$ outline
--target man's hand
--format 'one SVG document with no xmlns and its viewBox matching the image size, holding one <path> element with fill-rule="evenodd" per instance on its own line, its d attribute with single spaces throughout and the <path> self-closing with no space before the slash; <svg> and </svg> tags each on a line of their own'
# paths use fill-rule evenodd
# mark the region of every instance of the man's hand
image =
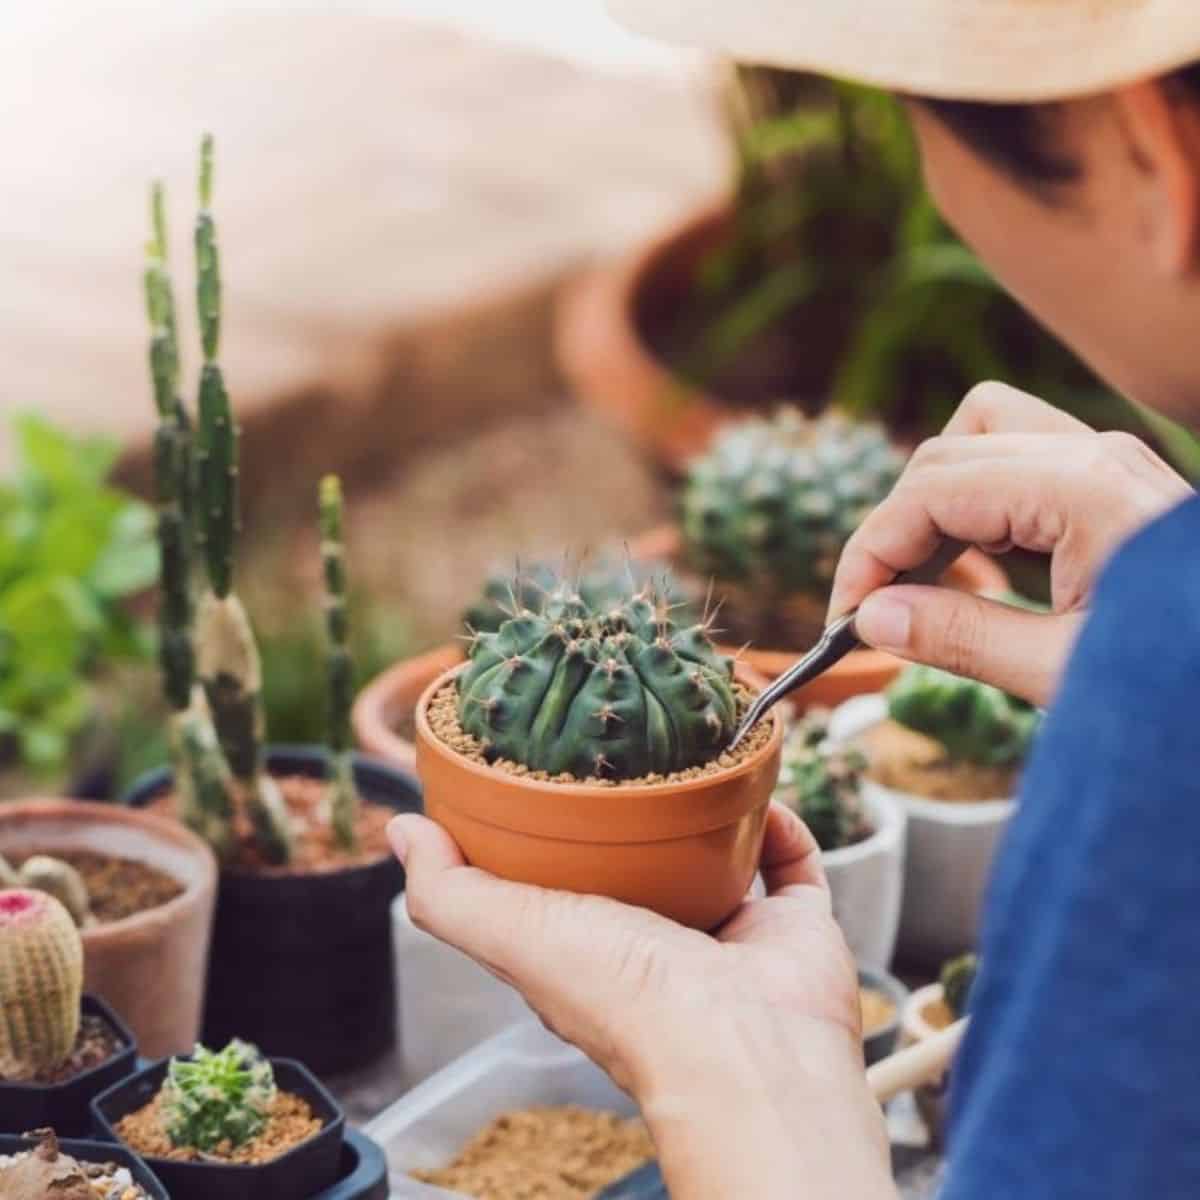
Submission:
<svg viewBox="0 0 1200 1200">
<path fill-rule="evenodd" d="M 988 682 L 1042 706 L 1051 700 L 1099 571 L 1119 544 L 1147 523 L 1191 494 L 1190 486 L 1138 439 L 1125 433 L 1099 433 L 1040 400 L 1002 384 L 988 383 L 972 389 L 942 435 L 920 445 L 891 495 L 863 522 L 842 553 L 831 596 L 830 617 L 860 605 L 856 628 L 863 640 L 878 648 Z M 1052 614 L 1038 614 L 942 588 L 888 585 L 895 575 L 927 560 L 946 536 L 998 553 L 1017 547 L 1052 555 Z"/>
<path fill-rule="evenodd" d="M 636 1098 L 654 1135 L 672 1195 L 685 1200 L 738 1196 L 893 1196 L 883 1121 L 864 1083 L 856 971 L 832 912 L 817 845 L 800 820 L 782 807 L 771 808 L 761 865 L 768 898 L 747 900 L 715 937 L 682 927 L 652 913 L 608 900 L 505 882 L 467 865 L 446 831 L 422 817 L 398 816 L 388 829 L 407 872 L 407 904 L 414 923 L 462 950 L 521 991 L 548 1027 L 583 1050 Z"/>
</svg>

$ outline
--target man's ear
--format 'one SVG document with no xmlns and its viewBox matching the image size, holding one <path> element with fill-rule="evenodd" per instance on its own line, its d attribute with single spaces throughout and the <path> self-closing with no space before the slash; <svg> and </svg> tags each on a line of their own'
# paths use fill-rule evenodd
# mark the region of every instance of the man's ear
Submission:
<svg viewBox="0 0 1200 1200">
<path fill-rule="evenodd" d="M 1156 263 L 1161 270 L 1177 276 L 1200 270 L 1200 121 L 1189 105 L 1171 96 L 1168 85 L 1161 80 L 1151 80 L 1118 88 L 1113 95 L 1136 162 L 1151 186 L 1148 200 L 1147 229 Z"/>
</svg>

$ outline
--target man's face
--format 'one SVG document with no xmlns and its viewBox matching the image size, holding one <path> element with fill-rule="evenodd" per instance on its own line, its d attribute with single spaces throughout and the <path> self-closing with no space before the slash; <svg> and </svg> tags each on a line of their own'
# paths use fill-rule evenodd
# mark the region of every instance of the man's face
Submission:
<svg viewBox="0 0 1200 1200">
<path fill-rule="evenodd" d="M 927 185 L 939 210 L 1011 293 L 1113 386 L 1127 395 L 1193 425 L 1200 423 L 1200 368 L 1179 352 L 1196 338 L 1195 273 L 1178 262 L 1167 263 L 1161 248 L 1172 213 L 1131 144 L 1108 98 L 1069 106 L 1052 134 L 1069 139 L 1068 151 L 1082 167 L 1081 179 L 1048 192 L 1014 179 L 983 159 L 918 102 L 908 106 L 921 149 Z"/>
</svg>

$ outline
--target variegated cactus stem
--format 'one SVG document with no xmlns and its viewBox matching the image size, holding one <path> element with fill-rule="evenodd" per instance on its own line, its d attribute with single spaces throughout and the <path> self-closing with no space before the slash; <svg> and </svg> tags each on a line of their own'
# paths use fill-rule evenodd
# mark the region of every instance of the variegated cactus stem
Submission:
<svg viewBox="0 0 1200 1200">
<path fill-rule="evenodd" d="M 262 744 L 265 725 L 261 691 L 261 663 L 250 622 L 238 598 L 233 593 L 222 598 L 210 591 L 203 598 L 197 619 L 196 639 L 198 671 L 220 744 L 232 773 L 243 790 L 259 848 L 267 862 L 284 863 L 290 859 L 292 839 L 287 812 L 281 793 L 264 769 Z"/>
<path fill-rule="evenodd" d="M 177 765 L 175 777 L 180 816 L 184 823 L 208 843 L 220 861 L 228 861 L 234 848 L 232 785 L 231 772 L 219 745 L 202 688 L 196 684 L 190 706 L 172 715 L 169 732 L 173 760 Z"/>
<path fill-rule="evenodd" d="M 340 480 L 331 474 L 321 480 L 319 496 L 319 510 L 328 648 L 327 679 L 328 683 L 327 716 L 331 768 L 327 804 L 330 822 L 338 845 L 345 851 L 353 851 L 357 844 L 355 828 L 360 803 L 353 772 L 350 714 L 353 698 L 353 663 L 348 644 L 347 581 L 342 533 L 343 509 Z"/>
<path fill-rule="evenodd" d="M 43 892 L 26 889 L 0 891 L 0 1079 L 8 1081 L 31 1081 L 52 1071 L 64 1063 L 73 1050 L 79 1029 L 83 976 L 83 954 L 80 935 L 69 913 L 57 899 Z"/>
</svg>

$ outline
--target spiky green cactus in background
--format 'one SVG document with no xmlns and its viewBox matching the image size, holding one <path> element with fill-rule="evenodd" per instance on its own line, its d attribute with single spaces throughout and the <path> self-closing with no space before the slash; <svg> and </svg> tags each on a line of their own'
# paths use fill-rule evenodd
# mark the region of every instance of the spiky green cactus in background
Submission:
<svg viewBox="0 0 1200 1200">
<path fill-rule="evenodd" d="M 43 892 L 56 898 L 66 909 L 77 927 L 83 927 L 90 915 L 90 900 L 85 882 L 77 870 L 65 861 L 46 855 L 34 855 L 23 862 L 18 873 L 19 886 Z"/>
<path fill-rule="evenodd" d="M 832 743 L 828 737 L 828 713 L 817 710 L 810 713 L 791 730 L 785 742 L 780 777 L 773 796 L 799 816 L 809 828 L 822 851 L 831 851 L 860 842 L 872 832 L 861 798 L 861 785 L 867 764 L 865 756 L 855 748 Z"/>
<path fill-rule="evenodd" d="M 172 1058 L 161 1092 L 161 1109 L 165 1130 L 173 1145 L 209 1152 L 224 1143 L 235 1148 L 243 1145 L 259 1134 L 265 1126 L 277 1093 L 271 1065 L 255 1047 L 235 1039 L 217 1053 L 197 1044 L 190 1059 Z"/>
<path fill-rule="evenodd" d="M 234 777 L 244 790 L 259 849 L 269 863 L 284 863 L 290 859 L 292 842 L 286 807 L 277 785 L 264 770 L 262 746 L 265 724 L 261 693 L 261 664 L 250 622 L 233 588 L 234 546 L 238 523 L 238 435 L 218 360 L 221 298 L 218 248 L 211 206 L 213 160 L 211 136 L 202 141 L 199 180 L 199 210 L 195 231 L 198 312 L 204 362 L 201 371 L 196 445 L 198 520 L 209 588 L 201 603 L 195 634 L 198 670 L 221 747 Z"/>
<path fill-rule="evenodd" d="M 968 1013 L 970 996 L 978 970 L 979 960 L 973 952 L 945 962 L 941 970 L 940 977 L 945 1003 L 956 1018 L 960 1018 Z"/>
<path fill-rule="evenodd" d="M 690 467 L 680 498 L 680 517 L 688 564 L 698 572 L 776 598 L 796 593 L 823 599 L 829 589 L 840 551 L 866 514 L 886 496 L 901 473 L 902 460 L 878 427 L 854 424 L 833 415 L 812 422 L 796 409 L 784 407 L 770 419 L 756 419 L 737 424 L 718 436 L 710 450 Z"/>
<path fill-rule="evenodd" d="M 331 758 L 328 806 L 331 825 L 338 844 L 345 851 L 353 851 L 358 843 L 354 829 L 360 801 L 354 779 L 350 715 L 353 699 L 353 663 L 348 644 L 347 580 L 342 535 L 343 517 L 341 485 L 338 477 L 331 475 L 321 479 L 319 498 L 319 514 L 328 642 L 328 741 Z"/>
<path fill-rule="evenodd" d="M 0 891 L 0 1080 L 29 1081 L 54 1070 L 67 1059 L 74 1047 L 79 1028 L 83 973 L 82 940 L 70 915 L 60 902 L 44 892 L 29 890 Z"/>
<path fill-rule="evenodd" d="M 481 740 L 488 754 L 553 774 L 570 773 L 577 778 L 632 779 L 653 773 L 666 774 L 710 761 L 728 745 L 735 727 L 737 705 L 730 661 L 716 653 L 703 625 L 678 626 L 658 593 L 647 587 L 600 609 L 573 598 L 560 607 L 524 609 L 505 622 L 497 632 L 477 634 L 469 650 L 470 662 L 459 678 L 458 715 L 464 730 Z"/>
<path fill-rule="evenodd" d="M 927 666 L 917 665 L 906 668 L 887 691 L 888 711 L 893 720 L 940 743 L 950 759 L 990 767 L 1016 766 L 1023 761 L 1040 724 L 1040 713 L 1029 704 L 994 687 Z"/>
<path fill-rule="evenodd" d="M 602 610 L 618 604 L 633 591 L 651 585 L 671 607 L 671 615 L 677 623 L 691 621 L 690 610 L 674 593 L 664 564 L 635 562 L 605 555 L 582 563 L 573 574 L 545 562 L 519 563 L 514 571 L 492 575 L 485 582 L 477 599 L 463 612 L 462 623 L 470 634 L 496 632 L 504 622 L 523 609 L 549 613 L 570 603 L 581 603 L 595 610 Z"/>
</svg>

